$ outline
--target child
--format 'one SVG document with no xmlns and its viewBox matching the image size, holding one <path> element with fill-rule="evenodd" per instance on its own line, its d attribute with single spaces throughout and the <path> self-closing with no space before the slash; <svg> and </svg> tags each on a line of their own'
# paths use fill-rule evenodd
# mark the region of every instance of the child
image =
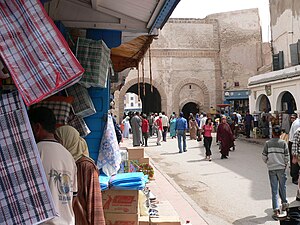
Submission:
<svg viewBox="0 0 300 225">
<path fill-rule="evenodd" d="M 281 199 L 282 207 L 282 211 L 286 210 L 288 206 L 288 202 L 286 198 L 286 179 L 287 179 L 285 170 L 289 160 L 289 156 L 287 143 L 279 138 L 281 134 L 281 129 L 279 125 L 275 125 L 272 130 L 273 138 L 267 141 L 266 142 L 263 150 L 262 157 L 263 160 L 267 165 L 269 173 L 270 185 L 271 183 L 272 201 L 273 211 L 274 213 L 272 217 L 276 221 L 280 213 L 278 203 L 278 187 L 279 189 L 279 195 Z"/>
</svg>

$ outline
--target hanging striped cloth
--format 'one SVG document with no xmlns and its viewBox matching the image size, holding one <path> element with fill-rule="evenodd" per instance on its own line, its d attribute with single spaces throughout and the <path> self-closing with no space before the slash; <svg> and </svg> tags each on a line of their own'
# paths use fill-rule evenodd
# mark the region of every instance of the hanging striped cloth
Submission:
<svg viewBox="0 0 300 225">
<path fill-rule="evenodd" d="M 30 0 L 14 1 L 0 0 L 0 54 L 2 58 L 7 66 L 12 77 L 27 106 L 40 101 L 45 98 L 77 82 L 81 77 L 84 70 L 75 57 L 69 48 L 65 40 L 45 11 L 39 0 Z"/>
<path fill-rule="evenodd" d="M 0 95 L 0 225 L 5 225 L 9 224 L 20 225 L 34 224 L 51 219 L 56 215 L 52 198 L 36 144 L 34 138 L 29 121 L 25 107 L 17 92 Z"/>
</svg>

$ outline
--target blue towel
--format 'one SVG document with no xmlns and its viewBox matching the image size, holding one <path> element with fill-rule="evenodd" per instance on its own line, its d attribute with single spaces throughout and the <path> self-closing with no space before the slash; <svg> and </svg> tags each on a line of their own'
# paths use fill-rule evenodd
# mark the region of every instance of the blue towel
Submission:
<svg viewBox="0 0 300 225">
<path fill-rule="evenodd" d="M 135 172 L 133 173 L 129 173 L 117 174 L 111 177 L 110 182 L 111 189 L 120 190 L 142 190 L 145 186 L 148 181 L 148 176 L 146 176 L 141 172 Z"/>
<path fill-rule="evenodd" d="M 101 190 L 102 191 L 109 189 L 109 183 L 110 177 L 105 175 L 106 174 L 100 174 L 99 179 Z"/>
</svg>

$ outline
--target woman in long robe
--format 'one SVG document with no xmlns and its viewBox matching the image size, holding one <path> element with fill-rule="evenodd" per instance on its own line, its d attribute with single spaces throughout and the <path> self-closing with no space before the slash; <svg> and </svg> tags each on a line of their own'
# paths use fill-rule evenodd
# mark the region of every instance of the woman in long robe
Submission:
<svg viewBox="0 0 300 225">
<path fill-rule="evenodd" d="M 226 116 L 223 116 L 221 122 L 218 127 L 217 130 L 217 139 L 216 137 L 217 142 L 220 142 L 221 151 L 221 159 L 227 159 L 227 157 L 229 154 L 230 148 L 234 146 L 234 137 L 231 129 L 229 125 L 226 120 Z"/>
<path fill-rule="evenodd" d="M 75 224 L 86 225 L 105 225 L 104 213 L 102 203 L 102 195 L 100 186 L 99 181 L 99 174 L 98 169 L 95 164 L 93 160 L 89 157 L 89 153 L 87 145 L 85 140 L 81 138 L 79 132 L 74 128 L 70 126 L 66 125 L 58 128 L 55 133 L 55 136 L 60 143 L 71 153 L 76 163 L 77 169 L 77 176 L 78 190 L 77 197 L 73 201 L 73 207 L 75 218 Z"/>
<path fill-rule="evenodd" d="M 124 126 L 123 134 L 123 138 L 129 138 L 130 130 L 131 128 L 129 120 L 130 118 L 131 117 L 127 116 L 126 117 L 122 122 L 122 123 Z"/>
<path fill-rule="evenodd" d="M 131 122 L 132 133 L 133 139 L 133 144 L 134 148 L 136 146 L 140 146 L 142 139 L 141 133 L 142 135 L 141 126 L 142 125 L 141 120 L 139 115 L 139 111 L 138 113 L 137 111 L 134 117 L 132 117 Z"/>
<path fill-rule="evenodd" d="M 197 139 L 197 131 L 199 128 L 197 123 L 194 117 L 193 116 L 189 122 L 190 138 L 190 139 L 195 140 Z"/>
<path fill-rule="evenodd" d="M 170 136 L 173 138 L 171 139 L 176 138 L 176 129 L 175 131 L 176 123 L 176 119 L 174 115 L 173 114 L 170 120 Z"/>
</svg>

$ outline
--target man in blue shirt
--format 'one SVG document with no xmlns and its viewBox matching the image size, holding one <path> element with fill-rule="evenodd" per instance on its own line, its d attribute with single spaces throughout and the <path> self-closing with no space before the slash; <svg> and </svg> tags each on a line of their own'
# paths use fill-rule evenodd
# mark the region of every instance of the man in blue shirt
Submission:
<svg viewBox="0 0 300 225">
<path fill-rule="evenodd" d="M 187 120 L 183 117 L 183 112 L 180 112 L 180 115 L 178 119 L 176 120 L 175 129 L 176 130 L 178 143 L 179 153 L 182 153 L 182 149 L 185 153 L 187 151 L 186 148 L 187 148 L 186 143 L 186 131 L 188 128 L 187 124 Z M 182 148 L 181 142 L 181 138 L 183 141 L 183 146 Z"/>
</svg>

